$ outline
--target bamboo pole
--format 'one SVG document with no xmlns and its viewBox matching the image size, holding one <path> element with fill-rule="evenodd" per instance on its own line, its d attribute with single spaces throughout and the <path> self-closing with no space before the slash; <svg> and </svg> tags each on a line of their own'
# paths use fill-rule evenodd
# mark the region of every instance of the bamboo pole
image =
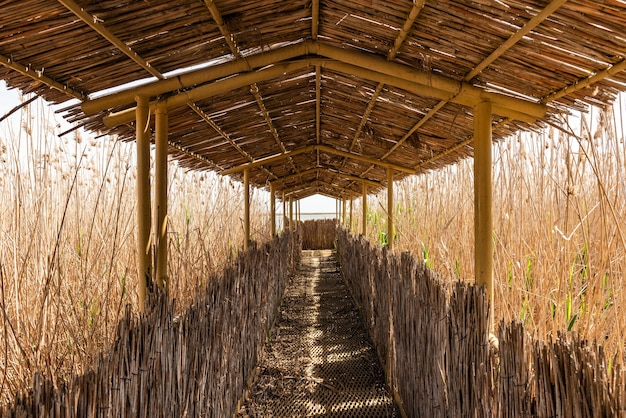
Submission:
<svg viewBox="0 0 626 418">
<path fill-rule="evenodd" d="M 282 226 L 282 230 L 285 231 L 287 230 L 286 225 L 286 215 L 287 211 L 286 202 L 285 192 L 283 190 L 282 195 L 282 207 L 283 205 L 282 212 L 282 220 L 281 224 Z"/>
<path fill-rule="evenodd" d="M 276 203 L 275 190 L 274 186 L 270 183 L 270 202 L 271 224 L 271 235 L 272 237 L 276 236 Z"/>
<path fill-rule="evenodd" d="M 245 169 L 244 172 L 244 246 L 243 244 L 244 251 L 248 249 L 250 238 L 250 183 L 249 179 L 250 175 L 250 169 Z"/>
<path fill-rule="evenodd" d="M 475 211 L 475 278 L 477 285 L 485 285 L 490 308 L 490 331 L 493 331 L 493 303 L 494 299 L 493 282 L 493 249 L 492 232 L 493 228 L 492 211 L 492 147 L 491 106 L 490 102 L 482 102 L 474 108 L 474 189 Z"/>
<path fill-rule="evenodd" d="M 362 234 L 365 238 L 367 230 L 367 186 L 365 182 L 363 182 L 362 185 L 362 212 L 363 210 L 362 217 Z"/>
<path fill-rule="evenodd" d="M 136 119 L 137 163 L 137 256 L 139 309 L 141 313 L 143 311 L 148 290 L 148 286 L 151 281 L 152 272 L 150 248 L 150 228 L 151 224 L 150 205 L 151 200 L 150 193 L 150 137 L 148 121 L 149 117 L 149 105 L 148 98 L 144 96 L 136 96 Z"/>
<path fill-rule="evenodd" d="M 347 203 L 345 198 L 342 198 L 342 223 L 345 228 L 347 221 L 347 212 L 346 207 Z"/>
<path fill-rule="evenodd" d="M 169 291 L 169 282 L 167 274 L 167 259 L 168 255 L 167 248 L 167 227 L 168 199 L 167 195 L 168 179 L 168 168 L 167 164 L 168 150 L 168 117 L 167 108 L 158 106 L 155 117 L 155 124 L 156 128 L 155 133 L 156 152 L 155 165 L 155 179 L 156 243 L 156 284 L 159 289 Z"/>
<path fill-rule="evenodd" d="M 292 231 L 294 230 L 294 222 L 293 213 L 294 209 L 293 204 L 293 197 L 291 196 L 289 196 L 289 230 Z"/>
<path fill-rule="evenodd" d="M 389 249 L 392 249 L 393 235 L 394 226 L 393 225 L 393 171 L 390 167 L 387 170 L 387 206 L 387 215 L 388 219 L 387 224 L 387 245 Z"/>
<path fill-rule="evenodd" d="M 350 203 L 349 220 L 349 224 L 348 228 L 351 233 L 352 231 L 353 211 L 354 200 L 352 195 L 350 195 Z"/>
</svg>

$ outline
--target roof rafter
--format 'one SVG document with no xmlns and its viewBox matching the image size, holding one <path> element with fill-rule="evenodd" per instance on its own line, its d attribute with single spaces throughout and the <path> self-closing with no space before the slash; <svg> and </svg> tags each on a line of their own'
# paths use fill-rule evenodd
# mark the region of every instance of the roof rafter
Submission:
<svg viewBox="0 0 626 418">
<path fill-rule="evenodd" d="M 64 6 L 99 34 L 152 75 L 159 79 L 164 79 L 164 76 L 158 71 L 151 66 L 151 64 L 141 57 L 124 42 L 112 33 L 102 24 L 101 24 L 99 19 L 86 12 L 86 11 L 72 0 L 57 0 Z"/>
<path fill-rule="evenodd" d="M 242 172 L 248 168 L 252 169 L 261 166 L 274 163 L 303 153 L 312 152 L 318 150 L 321 152 L 349 158 L 363 162 L 378 165 L 385 168 L 389 168 L 409 174 L 415 174 L 415 169 L 396 164 L 378 160 L 374 158 L 367 157 L 362 155 L 336 149 L 326 145 L 311 145 L 305 147 L 264 158 L 248 163 L 227 169 L 221 172 L 222 175 L 228 175 Z"/>
<path fill-rule="evenodd" d="M 218 25 L 220 31 L 224 37 L 234 57 L 238 59 L 243 57 L 233 34 L 224 22 L 221 13 L 213 0 L 205 0 L 205 3 L 209 9 L 212 17 Z M 285 153 L 286 149 L 280 138 L 269 113 L 265 105 L 256 82 L 250 85 L 250 93 L 254 96 L 255 100 L 268 127 L 277 144 L 283 153 Z M 295 171 L 298 171 L 292 160 L 288 160 Z"/>
<path fill-rule="evenodd" d="M 313 173 L 328 172 L 341 176 L 343 178 L 367 184 L 367 185 L 375 187 L 381 187 L 382 183 L 372 180 L 351 175 L 347 173 L 343 173 L 336 170 L 329 169 L 325 170 L 319 167 L 313 167 L 315 168 L 308 169 L 304 171 L 277 178 L 269 183 L 275 184 L 279 184 L 308 175 Z"/>
<path fill-rule="evenodd" d="M 49 77 L 45 76 L 43 71 L 34 70 L 28 66 L 26 66 L 2 55 L 0 55 L 0 64 L 49 87 L 71 96 L 77 99 L 82 100 L 86 99 L 87 95 L 67 85 L 58 82 Z"/>
</svg>

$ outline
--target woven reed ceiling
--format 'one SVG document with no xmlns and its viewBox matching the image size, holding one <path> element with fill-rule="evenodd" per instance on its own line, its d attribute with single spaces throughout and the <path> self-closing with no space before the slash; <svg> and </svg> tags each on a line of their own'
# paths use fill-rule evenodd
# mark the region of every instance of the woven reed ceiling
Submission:
<svg viewBox="0 0 626 418">
<path fill-rule="evenodd" d="M 148 95 L 154 107 L 157 102 L 168 104 L 171 156 L 190 169 L 213 170 L 240 178 L 244 166 L 250 168 L 250 182 L 262 188 L 273 182 L 279 198 L 282 191 L 299 199 L 316 193 L 337 197 L 360 194 L 364 181 L 372 192 L 386 186 L 386 169 L 393 168 L 395 178 L 442 167 L 472 155 L 472 108 L 480 99 L 493 102 L 493 136 L 496 141 L 518 130 L 535 128 L 571 110 L 611 103 L 618 92 L 626 89 L 626 1 L 504 0 L 500 1 L 312 0 L 206 0 L 15 0 L 2 2 L 0 9 L 0 77 L 13 87 L 35 93 L 54 103 L 67 102 L 65 117 L 91 130 L 116 134 L 126 140 L 134 140 L 134 94 Z M 145 87 L 124 85 L 141 80 Z"/>
</svg>

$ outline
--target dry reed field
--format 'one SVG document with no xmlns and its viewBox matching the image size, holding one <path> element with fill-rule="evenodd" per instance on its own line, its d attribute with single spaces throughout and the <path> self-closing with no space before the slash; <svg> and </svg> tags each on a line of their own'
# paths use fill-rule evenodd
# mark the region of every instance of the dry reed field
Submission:
<svg viewBox="0 0 626 418">
<path fill-rule="evenodd" d="M 626 149 L 624 145 L 626 98 L 622 94 L 610 110 L 590 109 L 588 113 L 566 117 L 561 124 L 531 133 L 522 133 L 495 145 L 493 149 L 495 274 L 494 278 L 496 322 L 519 320 L 532 335 L 545 339 L 555 338 L 558 332 L 576 331 L 583 339 L 594 340 L 603 345 L 612 362 L 623 358 L 626 333 L 626 294 L 623 290 L 625 274 L 626 229 Z M 454 166 L 408 179 L 397 184 L 395 190 L 395 249 L 409 250 L 445 278 L 474 280 L 473 211 L 473 159 L 468 159 Z M 386 229 L 386 192 L 368 201 L 368 238 L 382 243 Z M 355 202 L 353 231 L 360 231 L 360 199 Z"/>
<path fill-rule="evenodd" d="M 124 143 L 108 136 L 92 137 L 79 130 L 64 133 L 59 118 L 47 104 L 37 99 L 0 123 L 0 298 L 3 317 L 0 323 L 0 399 L 4 402 L 18 391 L 30 386 L 35 371 L 56 384 L 83 370 L 102 350 L 109 346 L 127 304 L 137 307 L 135 247 L 135 192 L 134 144 Z M 212 274 L 236 258 L 243 241 L 243 196 L 241 184 L 206 173 L 187 172 L 170 163 L 169 266 L 170 290 L 178 309 L 183 309 Z M 253 240 L 269 241 L 269 219 L 263 215 L 269 211 L 266 193 L 252 193 L 251 215 Z"/>
</svg>

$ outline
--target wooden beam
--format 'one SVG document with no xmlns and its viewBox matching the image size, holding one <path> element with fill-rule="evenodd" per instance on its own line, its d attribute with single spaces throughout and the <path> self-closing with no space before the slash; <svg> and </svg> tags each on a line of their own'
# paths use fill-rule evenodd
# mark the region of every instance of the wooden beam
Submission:
<svg viewBox="0 0 626 418">
<path fill-rule="evenodd" d="M 545 20 L 568 0 L 553 0 L 550 4 L 531 19 L 521 28 L 495 50 L 469 73 L 465 76 L 464 80 L 469 81 L 481 72 L 485 68 L 502 55 L 525 36 Z"/>
<path fill-rule="evenodd" d="M 36 81 L 41 83 L 53 89 L 57 90 L 74 98 L 81 100 L 85 100 L 88 96 L 86 94 L 67 85 L 60 83 L 45 75 L 44 74 L 44 70 L 37 70 L 33 69 L 29 66 L 26 66 L 0 54 L 0 64 Z"/>
<path fill-rule="evenodd" d="M 394 60 L 399 50 L 407 37 L 409 32 L 415 21 L 419 15 L 425 4 L 425 0 L 414 0 L 413 5 L 405 22 L 394 42 L 394 45 L 388 54 L 387 59 L 391 61 Z"/>
<path fill-rule="evenodd" d="M 367 227 L 367 194 L 368 196 L 367 189 L 367 185 L 364 183 L 362 183 L 362 235 L 366 237 Z"/>
<path fill-rule="evenodd" d="M 155 222 L 155 231 L 156 267 L 155 272 L 156 284 L 158 289 L 167 291 L 170 287 L 168 278 L 167 269 L 168 252 L 167 227 L 168 199 L 167 195 L 168 183 L 168 116 L 166 108 L 160 107 L 156 110 L 155 121 Z"/>
<path fill-rule="evenodd" d="M 311 34 L 313 41 L 317 40 L 319 31 L 319 9 L 320 11 L 319 4 L 319 0 L 313 0 L 312 3 L 312 27 Z"/>
<path fill-rule="evenodd" d="M 308 146 L 283 153 L 259 159 L 249 163 L 242 165 L 234 167 L 221 171 L 221 175 L 227 175 L 239 173 L 243 172 L 247 168 L 256 168 L 260 166 L 269 165 L 286 159 L 294 156 L 309 152 L 314 152 L 317 146 L 313 145 Z"/>
<path fill-rule="evenodd" d="M 136 117 L 137 175 L 137 255 L 138 293 L 139 311 L 143 312 L 144 307 L 149 286 L 152 280 L 152 274 L 150 240 L 150 229 L 151 225 L 150 202 L 150 132 L 148 124 L 149 116 L 148 98 L 141 96 L 137 96 Z"/>
<path fill-rule="evenodd" d="M 275 190 L 274 186 L 270 183 L 270 205 L 271 227 L 271 235 L 272 237 L 276 236 L 276 201 Z"/>
<path fill-rule="evenodd" d="M 474 108 L 474 182 L 475 222 L 475 278 L 477 285 L 485 285 L 490 311 L 489 317 L 490 333 L 494 331 L 493 306 L 494 299 L 493 280 L 493 243 L 492 196 L 493 192 L 492 177 L 492 116 L 490 102 L 482 102 Z"/>
<path fill-rule="evenodd" d="M 393 211 L 394 207 L 393 190 L 393 170 L 389 168 L 387 170 L 387 247 L 391 250 L 393 246 L 394 232 L 394 222 Z"/>
<path fill-rule="evenodd" d="M 315 167 L 298 173 L 293 173 L 286 176 L 280 177 L 275 180 L 271 181 L 269 184 L 278 185 L 290 180 L 314 173 L 322 173 L 326 171 L 334 175 L 350 180 L 360 182 L 364 182 L 368 185 L 378 188 L 382 187 L 382 184 L 380 182 L 348 174 L 337 171 L 331 170 L 325 170 L 319 167 Z"/>
<path fill-rule="evenodd" d="M 250 174 L 250 169 L 245 169 L 244 172 L 244 240 L 243 247 L 244 251 L 248 249 L 249 244 L 250 240 L 250 184 L 249 180 Z"/>
<path fill-rule="evenodd" d="M 94 16 L 88 13 L 81 7 L 72 0 L 57 0 L 62 4 L 79 18 L 86 24 L 135 62 L 156 78 L 160 79 L 164 78 L 162 74 L 151 66 L 151 64 L 142 58 L 125 43 L 112 33 Z"/>
<path fill-rule="evenodd" d="M 284 153 L 268 157 L 235 167 L 230 168 L 222 171 L 221 175 L 228 175 L 242 172 L 246 168 L 255 168 L 264 165 L 269 165 L 300 154 L 308 152 L 312 152 L 318 150 L 322 152 L 339 156 L 350 158 L 355 160 L 377 165 L 386 168 L 391 168 L 395 170 L 410 174 L 414 174 L 415 170 L 409 167 L 405 167 L 400 165 L 383 161 L 357 154 L 335 149 L 326 145 L 312 145 Z"/>
<path fill-rule="evenodd" d="M 276 64 L 261 70 L 247 72 L 228 78 L 224 79 L 184 92 L 169 97 L 161 101 L 169 108 L 175 107 L 202 100 L 262 81 L 281 76 L 286 73 L 292 72 L 309 66 L 306 60 L 293 62 Z M 134 108 L 124 110 L 104 116 L 103 121 L 106 126 L 110 128 L 131 122 L 134 118 Z M 156 107 L 156 101 L 150 105 L 153 112 Z"/>
<path fill-rule="evenodd" d="M 152 97 L 206 83 L 223 78 L 227 78 L 237 74 L 250 71 L 303 55 L 305 50 L 304 44 L 296 44 L 271 50 L 225 63 L 198 69 L 169 78 L 134 87 L 82 102 L 81 109 L 87 115 L 92 115 L 98 112 L 113 108 L 130 104 L 134 101 L 134 96 L 141 95 Z"/>
</svg>

